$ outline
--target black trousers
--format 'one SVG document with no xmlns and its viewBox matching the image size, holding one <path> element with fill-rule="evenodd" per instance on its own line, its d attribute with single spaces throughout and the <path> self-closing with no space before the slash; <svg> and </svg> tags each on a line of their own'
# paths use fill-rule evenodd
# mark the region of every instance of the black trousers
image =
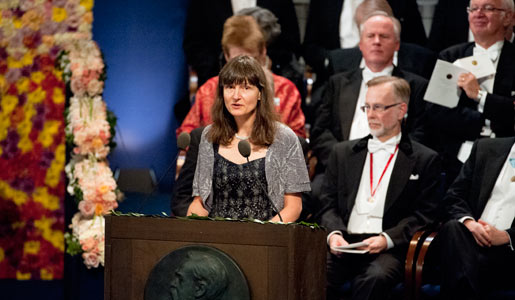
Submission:
<svg viewBox="0 0 515 300">
<path fill-rule="evenodd" d="M 440 243 L 442 276 L 441 290 L 443 299 L 488 299 L 488 294 L 493 290 L 497 288 L 507 288 L 511 289 L 515 288 L 515 252 L 505 245 L 501 246 L 482 247 L 477 244 L 472 234 L 465 225 L 456 220 L 451 220 L 443 225 L 439 233 L 438 238 Z M 503 274 L 509 274 L 507 277 Z"/>
<path fill-rule="evenodd" d="M 352 299 L 387 299 L 393 288 L 397 284 L 402 280 L 404 267 L 404 258 L 390 251 L 379 254 L 352 254 L 344 253 L 339 257 L 328 252 L 327 261 L 327 299 L 340 299 L 339 291 L 342 285 L 347 281 L 351 281 L 351 294 Z M 350 243 L 360 241 L 372 235 L 353 235 L 344 237 Z"/>
</svg>

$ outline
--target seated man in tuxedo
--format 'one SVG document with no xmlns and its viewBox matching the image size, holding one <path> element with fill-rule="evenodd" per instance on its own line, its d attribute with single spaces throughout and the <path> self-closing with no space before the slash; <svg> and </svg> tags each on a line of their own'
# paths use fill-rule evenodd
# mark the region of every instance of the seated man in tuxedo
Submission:
<svg viewBox="0 0 515 300">
<path fill-rule="evenodd" d="M 396 19 L 381 11 L 370 14 L 361 27 L 361 39 L 359 45 L 365 64 L 364 69 L 356 68 L 351 71 L 334 75 L 329 81 L 311 133 L 311 145 L 315 155 L 318 159 L 317 172 L 312 185 L 312 193 L 315 199 L 320 195 L 320 187 L 323 180 L 323 171 L 327 165 L 327 159 L 332 148 L 337 142 L 365 137 L 370 133 L 367 122 L 366 114 L 359 109 L 364 103 L 365 95 L 367 90 L 366 83 L 373 78 L 382 75 L 391 75 L 403 78 L 408 81 L 411 91 L 408 114 L 404 127 L 406 133 L 412 135 L 416 139 L 421 139 L 423 133 L 421 121 L 425 108 L 423 97 L 428 81 L 417 75 L 402 70 L 392 65 L 394 53 L 399 49 L 400 37 L 400 28 Z"/>
<path fill-rule="evenodd" d="M 442 281 L 441 290 L 446 299 L 478 299 L 485 296 L 489 289 L 495 288 L 499 284 L 504 287 L 507 283 L 510 289 L 515 288 L 515 282 L 510 274 L 515 268 L 515 138 L 481 139 L 475 142 L 469 158 L 461 170 L 460 174 L 450 188 L 444 200 L 450 221 L 444 224 L 438 236 L 441 244 L 442 270 Z"/>
<path fill-rule="evenodd" d="M 515 135 L 514 126 L 515 113 L 514 109 L 515 93 L 515 46 L 505 40 L 506 28 L 512 25 L 513 0 L 471 0 L 468 15 L 470 26 L 475 42 L 456 45 L 445 50 L 440 53 L 440 58 L 451 63 L 461 58 L 487 53 L 496 69 L 495 75 L 480 78 L 476 78 L 472 73 L 460 73 L 457 85 L 462 91 L 458 106 L 451 109 L 436 104 L 431 106 L 427 115 L 430 126 L 434 131 L 436 139 L 433 143 L 432 147 L 443 155 L 446 174 L 447 187 L 453 182 L 470 152 L 473 142 L 479 137 L 505 137 Z"/>
<path fill-rule="evenodd" d="M 394 56 L 393 64 L 404 70 L 421 76 L 427 79 L 431 76 L 437 57 L 436 53 L 422 46 L 405 42 L 401 40 L 399 50 Z M 329 63 L 327 70 L 329 76 L 342 72 L 348 71 L 360 67 L 364 67 L 364 63 L 361 52 L 358 47 L 349 48 L 335 49 L 328 52 L 327 56 Z M 355 21 L 358 26 L 365 20 L 368 15 L 376 11 L 383 11 L 393 17 L 393 13 L 391 8 L 386 0 L 365 0 L 356 8 L 355 17 Z"/>
<path fill-rule="evenodd" d="M 368 89 L 363 109 L 366 113 L 371 134 L 365 138 L 338 143 L 331 152 L 328 162 L 322 196 L 321 224 L 328 229 L 329 234 L 327 240 L 330 250 L 327 269 L 328 299 L 339 299 L 337 291 L 345 280 L 352 280 L 352 299 L 386 299 L 389 292 L 403 277 L 404 263 L 409 241 L 415 232 L 432 221 L 438 202 L 437 195 L 441 166 L 437 153 L 426 147 L 410 139 L 408 135 L 401 132 L 401 124 L 408 107 L 410 89 L 408 83 L 403 79 L 391 76 L 382 76 L 368 81 Z M 340 253 L 336 247 L 362 241 L 367 245 L 357 248 L 368 251 L 364 254 Z"/>
</svg>

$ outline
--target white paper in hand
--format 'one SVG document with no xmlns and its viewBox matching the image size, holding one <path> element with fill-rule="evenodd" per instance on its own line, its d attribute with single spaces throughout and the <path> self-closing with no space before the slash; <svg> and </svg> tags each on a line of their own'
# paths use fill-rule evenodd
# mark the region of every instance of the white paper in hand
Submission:
<svg viewBox="0 0 515 300">
<path fill-rule="evenodd" d="M 459 59 L 454 62 L 454 66 L 455 65 L 464 69 L 465 69 L 471 73 L 477 78 L 487 77 L 496 73 L 496 70 L 490 58 L 487 54 L 482 54 L 480 55 L 476 55 L 463 58 Z"/>
<path fill-rule="evenodd" d="M 457 107 L 461 93 L 461 89 L 457 85 L 458 78 L 461 73 L 468 73 L 468 71 L 462 68 L 442 60 L 437 60 L 436 64 L 424 96 L 424 100 L 437 104 L 451 108 Z"/>
<path fill-rule="evenodd" d="M 362 247 L 369 245 L 363 242 L 356 242 L 358 243 L 354 243 L 344 246 L 338 246 L 332 247 L 333 250 L 339 252 L 346 253 L 363 254 L 368 252 L 368 250 L 364 249 L 366 250 L 357 249 L 355 248 Z"/>
</svg>

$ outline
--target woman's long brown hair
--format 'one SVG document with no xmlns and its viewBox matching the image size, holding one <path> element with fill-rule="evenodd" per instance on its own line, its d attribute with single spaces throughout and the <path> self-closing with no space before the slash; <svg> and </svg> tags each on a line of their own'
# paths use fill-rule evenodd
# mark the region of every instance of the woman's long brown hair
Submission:
<svg viewBox="0 0 515 300">
<path fill-rule="evenodd" d="M 254 122 L 250 140 L 254 145 L 263 146 L 272 145 L 276 130 L 276 123 L 279 119 L 278 115 L 273 105 L 273 96 L 270 91 L 264 71 L 258 61 L 251 57 L 243 55 L 234 58 L 225 65 L 220 72 L 215 102 L 212 108 L 211 114 L 213 123 L 212 127 L 207 136 L 210 142 L 226 146 L 230 144 L 238 130 L 234 117 L 229 112 L 225 106 L 223 92 L 224 86 L 230 85 L 249 84 L 257 87 L 260 92 L 261 97 L 256 106 L 256 117 Z"/>
</svg>

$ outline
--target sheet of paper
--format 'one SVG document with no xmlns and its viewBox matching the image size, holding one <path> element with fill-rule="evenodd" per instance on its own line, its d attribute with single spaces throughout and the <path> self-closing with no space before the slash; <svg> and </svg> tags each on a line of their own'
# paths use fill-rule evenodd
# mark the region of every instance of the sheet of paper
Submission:
<svg viewBox="0 0 515 300">
<path fill-rule="evenodd" d="M 368 252 L 368 250 L 349 249 L 334 249 L 334 251 L 345 253 L 358 254 L 364 254 Z"/>
<path fill-rule="evenodd" d="M 496 73 L 496 70 L 490 58 L 487 54 L 477 55 L 471 56 L 456 60 L 453 64 L 464 69 L 472 73 L 476 78 L 480 78 L 492 75 Z"/>
<path fill-rule="evenodd" d="M 457 106 L 461 94 L 461 90 L 457 85 L 457 81 L 460 73 L 467 73 L 468 71 L 458 66 L 442 60 L 437 60 L 423 100 L 451 108 L 453 108 Z"/>
<path fill-rule="evenodd" d="M 344 246 L 340 246 L 332 247 L 335 249 L 349 249 L 356 248 L 360 247 L 367 246 L 367 244 L 363 242 L 359 242 L 355 243 L 352 243 Z"/>
</svg>

